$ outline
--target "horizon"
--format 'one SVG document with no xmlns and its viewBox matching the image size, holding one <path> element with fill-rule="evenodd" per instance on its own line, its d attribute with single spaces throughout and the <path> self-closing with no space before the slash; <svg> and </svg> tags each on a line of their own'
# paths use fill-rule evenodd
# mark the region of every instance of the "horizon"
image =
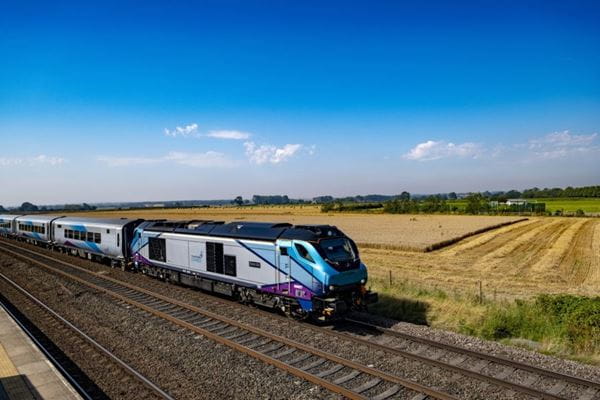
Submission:
<svg viewBox="0 0 600 400">
<path fill-rule="evenodd" d="M 428 2 L 424 4 L 388 2 L 271 3 L 233 1 L 169 4 L 158 2 L 105 2 L 96 4 L 28 2 L 8 4 L 0 17 L 0 50 L 4 56 L 0 69 L 0 204 L 8 208 L 26 202 L 49 205 L 89 203 L 179 201 L 164 198 L 220 200 L 262 193 L 286 193 L 290 198 L 343 197 L 366 193 L 461 193 L 549 187 L 590 186 L 600 183 L 600 2 L 527 1 L 498 4 Z"/>
<path fill-rule="evenodd" d="M 210 199 L 206 198 L 186 199 L 167 199 L 124 201 L 115 200 L 98 202 L 96 201 L 87 201 L 76 203 L 56 203 L 38 204 L 26 200 L 17 204 L 8 205 L 0 204 L 6 209 L 12 209 L 19 208 L 23 203 L 28 202 L 39 207 L 56 207 L 68 205 L 81 205 L 86 204 L 95 206 L 101 204 L 128 204 L 141 203 L 182 202 L 229 202 L 234 200 L 236 196 L 229 198 L 214 198 Z M 517 188 L 502 190 L 490 190 L 457 192 L 457 191 L 423 193 L 409 193 L 411 197 L 420 198 L 431 196 L 455 194 L 460 196 L 478 193 L 489 193 L 493 195 L 501 193 L 507 193 L 511 191 L 515 191 L 522 192 L 529 189 L 566 189 L 566 187 L 543 188 L 539 187 L 515 189 Z M 253 205 L 252 200 L 253 196 L 288 196 L 291 201 L 296 200 L 311 201 L 315 198 L 331 195 L 325 194 L 309 197 L 292 197 L 284 193 L 280 194 L 269 193 L 255 194 L 249 195 L 240 195 L 243 199 L 251 202 L 250 205 Z M 341 199 L 350 197 L 385 196 L 393 197 L 394 196 L 400 196 L 403 191 L 396 193 L 378 193 L 356 194 L 345 196 L 331 196 L 335 199 Z M 591 185 L 595 187 L 600 185 Z"/>
</svg>

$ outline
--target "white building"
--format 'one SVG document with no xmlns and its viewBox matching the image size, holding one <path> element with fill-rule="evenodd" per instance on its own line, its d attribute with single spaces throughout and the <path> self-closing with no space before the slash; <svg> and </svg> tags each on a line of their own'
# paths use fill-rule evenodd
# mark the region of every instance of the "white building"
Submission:
<svg viewBox="0 0 600 400">
<path fill-rule="evenodd" d="M 506 205 L 510 206 L 513 205 L 524 205 L 528 204 L 528 201 L 525 199 L 509 199 L 506 201 Z"/>
</svg>

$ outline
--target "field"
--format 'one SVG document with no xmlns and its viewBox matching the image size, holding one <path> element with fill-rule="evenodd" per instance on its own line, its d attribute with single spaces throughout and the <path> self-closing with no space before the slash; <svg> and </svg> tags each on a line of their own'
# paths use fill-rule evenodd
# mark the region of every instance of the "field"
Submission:
<svg viewBox="0 0 600 400">
<path fill-rule="evenodd" d="M 281 221 L 296 223 L 320 223 L 337 225 L 358 242 L 363 260 L 368 266 L 372 288 L 381 294 L 381 302 L 372 311 L 400 319 L 493 338 L 500 338 L 488 333 L 520 328 L 519 333 L 509 334 L 507 341 L 514 335 L 536 341 L 536 349 L 600 364 L 600 334 L 594 334 L 594 344 L 585 343 L 584 350 L 566 342 L 561 328 L 551 329 L 547 321 L 530 321 L 544 311 L 531 316 L 537 296 L 541 294 L 565 294 L 594 297 L 600 293 L 600 218 L 534 217 L 469 237 L 439 250 L 423 252 L 428 246 L 490 226 L 515 220 L 507 217 L 433 215 L 321 214 L 316 206 L 292 207 L 261 207 L 239 208 L 231 207 L 196 209 L 89 212 L 85 215 L 152 218 Z M 494 324 L 506 324 L 512 317 L 517 320 L 510 329 L 503 326 L 497 329 Z M 590 321 L 600 321 L 600 308 L 592 314 Z M 600 298 L 596 302 L 593 307 L 600 307 Z"/>
<path fill-rule="evenodd" d="M 565 213 L 574 213 L 579 209 L 588 214 L 600 215 L 600 198 L 541 198 L 539 199 L 528 199 L 532 202 L 539 202 L 546 203 L 546 210 L 553 213 L 558 210 L 561 210 Z M 452 201 L 452 200 L 447 203 L 458 208 L 458 209 L 464 211 L 467 204 L 465 200 L 458 200 Z"/>
</svg>

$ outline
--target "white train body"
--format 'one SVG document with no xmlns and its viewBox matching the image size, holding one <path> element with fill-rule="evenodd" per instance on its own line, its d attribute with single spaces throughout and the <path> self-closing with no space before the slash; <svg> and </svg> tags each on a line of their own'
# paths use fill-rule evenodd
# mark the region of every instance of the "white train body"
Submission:
<svg viewBox="0 0 600 400">
<path fill-rule="evenodd" d="M 74 217 L 62 217 L 54 221 L 52 225 L 53 229 L 53 245 L 62 247 L 85 253 L 108 258 L 114 260 L 125 260 L 129 255 L 129 248 L 128 244 L 133 233 L 134 226 L 137 220 L 127 219 L 112 219 L 96 218 Z"/>
<path fill-rule="evenodd" d="M 8 215 L 4 214 L 6 215 L 0 215 L 0 235 L 5 236 L 13 236 L 15 233 L 15 227 L 16 223 L 15 221 L 18 216 L 19 215 Z"/>
<path fill-rule="evenodd" d="M 43 215 L 24 215 L 16 218 L 14 222 L 14 234 L 20 238 L 35 244 L 39 243 L 50 244 L 52 243 L 52 233 L 51 226 L 52 222 L 61 216 Z"/>
</svg>

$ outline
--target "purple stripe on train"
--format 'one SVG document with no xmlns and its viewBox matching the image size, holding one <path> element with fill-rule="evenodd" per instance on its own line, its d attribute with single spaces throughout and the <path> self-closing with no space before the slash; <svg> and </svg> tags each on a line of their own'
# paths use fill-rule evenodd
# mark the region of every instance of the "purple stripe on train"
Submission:
<svg viewBox="0 0 600 400">
<path fill-rule="evenodd" d="M 313 294 L 311 290 L 303 285 L 295 281 L 287 282 L 276 284 L 267 285 L 261 286 L 260 290 L 267 292 L 286 296 L 293 297 L 305 300 L 311 300 Z"/>
</svg>

